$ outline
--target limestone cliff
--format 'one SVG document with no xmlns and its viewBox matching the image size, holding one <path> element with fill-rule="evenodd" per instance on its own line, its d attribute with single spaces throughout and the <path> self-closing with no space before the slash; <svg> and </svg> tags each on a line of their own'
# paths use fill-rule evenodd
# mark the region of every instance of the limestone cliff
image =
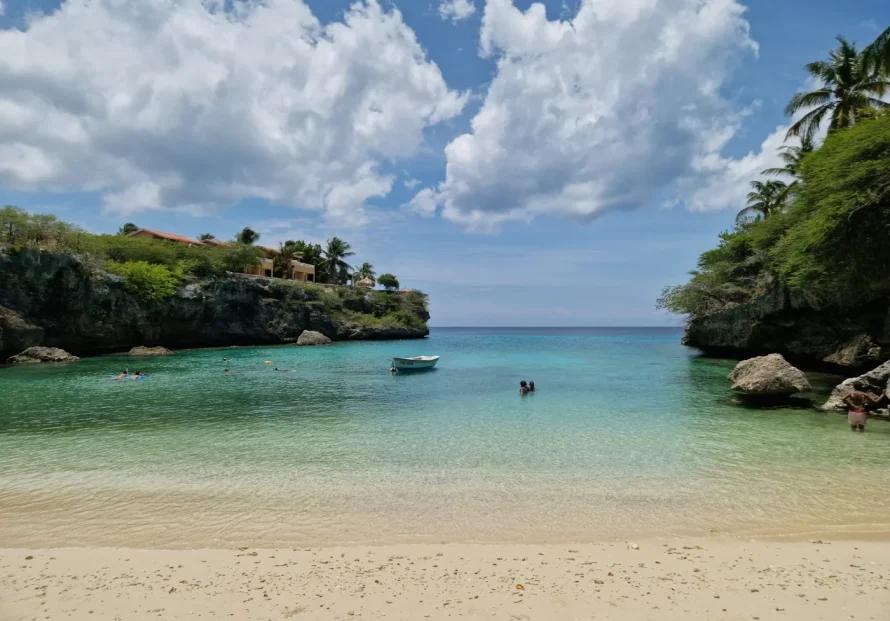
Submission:
<svg viewBox="0 0 890 621">
<path fill-rule="evenodd" d="M 806 366 L 832 368 L 839 371 L 868 369 L 890 358 L 890 300 L 880 300 L 867 305 L 850 308 L 814 308 L 781 287 L 772 293 L 747 304 L 692 319 L 687 327 L 684 343 L 713 354 L 740 357 L 772 353 L 780 353 L 790 360 Z"/>
<path fill-rule="evenodd" d="M 0 251 L 0 361 L 35 344 L 56 347 L 81 355 L 126 350 L 139 345 L 160 345 L 175 348 L 293 343 L 303 330 L 315 330 L 335 340 L 422 338 L 428 334 L 426 323 L 429 317 L 424 304 L 406 300 L 401 294 L 305 286 L 274 280 L 234 277 L 184 283 L 174 295 L 160 301 L 148 302 L 126 289 L 122 278 L 99 271 L 78 257 L 37 250 Z M 394 308 L 401 322 L 383 321 L 383 316 L 392 317 Z"/>
</svg>

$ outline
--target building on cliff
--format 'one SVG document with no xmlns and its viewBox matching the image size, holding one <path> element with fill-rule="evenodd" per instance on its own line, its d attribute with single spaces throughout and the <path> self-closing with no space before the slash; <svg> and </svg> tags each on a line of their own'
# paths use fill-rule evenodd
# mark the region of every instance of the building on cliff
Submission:
<svg viewBox="0 0 890 621">
<path fill-rule="evenodd" d="M 205 246 L 206 244 L 199 240 L 175 234 L 147 229 L 142 228 L 128 235 L 127 237 L 152 239 L 170 241 L 188 246 Z"/>
<path fill-rule="evenodd" d="M 128 235 L 129 237 L 154 239 L 169 241 L 189 246 L 224 246 L 228 243 L 214 239 L 199 240 L 175 234 L 148 229 L 141 229 Z M 274 272 L 274 261 L 281 251 L 272 247 L 257 246 L 263 253 L 260 264 L 248 267 L 244 273 L 248 275 L 260 277 L 272 277 Z M 290 262 L 288 272 L 285 276 L 286 279 L 304 282 L 315 282 L 315 265 L 304 263 L 302 255 L 296 254 Z"/>
</svg>

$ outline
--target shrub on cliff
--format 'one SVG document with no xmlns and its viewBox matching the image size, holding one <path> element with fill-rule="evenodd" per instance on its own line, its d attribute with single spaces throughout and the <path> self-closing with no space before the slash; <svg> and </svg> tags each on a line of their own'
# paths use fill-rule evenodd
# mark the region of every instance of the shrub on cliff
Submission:
<svg viewBox="0 0 890 621">
<path fill-rule="evenodd" d="M 180 282 L 183 273 L 178 269 L 169 270 L 166 266 L 153 264 L 143 261 L 132 261 L 121 263 L 109 261 L 106 266 L 106 270 L 123 277 L 126 288 L 146 300 L 159 300 L 174 294 Z"/>
<path fill-rule="evenodd" d="M 400 284 L 397 278 L 391 274 L 388 273 L 380 275 L 377 281 L 380 285 L 384 287 L 388 290 L 396 290 L 399 288 Z"/>
</svg>

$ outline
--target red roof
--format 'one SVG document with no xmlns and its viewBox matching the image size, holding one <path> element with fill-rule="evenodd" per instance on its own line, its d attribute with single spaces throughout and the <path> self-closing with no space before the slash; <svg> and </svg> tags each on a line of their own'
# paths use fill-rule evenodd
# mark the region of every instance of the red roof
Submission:
<svg viewBox="0 0 890 621">
<path fill-rule="evenodd" d="M 220 246 L 224 246 L 228 244 L 226 242 L 215 239 L 207 239 L 205 240 L 201 240 L 203 244 L 207 245 Z"/>
<path fill-rule="evenodd" d="M 135 232 L 130 234 L 129 236 L 133 236 L 143 232 L 149 233 L 155 237 L 185 243 L 196 245 L 205 245 L 205 243 L 196 239 L 191 238 L 175 234 L 142 228 Z"/>
</svg>

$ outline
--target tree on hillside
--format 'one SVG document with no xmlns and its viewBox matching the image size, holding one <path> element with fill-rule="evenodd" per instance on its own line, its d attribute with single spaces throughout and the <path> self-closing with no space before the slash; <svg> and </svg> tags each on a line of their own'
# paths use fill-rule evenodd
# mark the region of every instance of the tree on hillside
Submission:
<svg viewBox="0 0 890 621">
<path fill-rule="evenodd" d="M 260 234 L 248 227 L 245 227 L 237 234 L 235 239 L 239 243 L 247 245 L 254 245 L 260 238 Z"/>
<path fill-rule="evenodd" d="M 769 217 L 783 208 L 787 195 L 788 186 L 783 181 L 769 180 L 765 182 L 757 181 L 750 182 L 753 189 L 748 195 L 746 207 L 737 214 L 737 221 L 752 219 L 758 220 Z"/>
<path fill-rule="evenodd" d="M 376 274 L 374 268 L 371 264 L 366 262 L 357 270 L 352 279 L 354 283 L 360 280 L 365 279 L 369 279 L 376 282 Z"/>
<path fill-rule="evenodd" d="M 788 185 L 785 192 L 789 196 L 793 195 L 799 185 L 800 171 L 800 167 L 804 157 L 815 150 L 814 142 L 811 137 L 803 136 L 800 146 L 783 146 L 779 148 L 779 157 L 785 163 L 784 167 L 765 169 L 761 174 L 769 176 L 784 176 L 789 177 L 793 180 Z"/>
<path fill-rule="evenodd" d="M 388 273 L 380 275 L 377 281 L 380 285 L 391 291 L 399 289 L 400 284 L 397 278 L 391 274 Z"/>
<path fill-rule="evenodd" d="M 119 229 L 117 234 L 123 236 L 129 235 L 136 232 L 140 230 L 138 226 L 133 223 L 128 222 Z"/>
<path fill-rule="evenodd" d="M 333 284 L 345 284 L 348 278 L 351 268 L 345 259 L 354 255 L 349 244 L 338 237 L 334 237 L 327 241 L 327 245 L 323 252 L 324 258 L 321 266 L 322 270 L 323 282 L 327 282 Z"/>
<path fill-rule="evenodd" d="M 875 41 L 866 48 L 863 51 L 867 61 L 875 69 L 882 72 L 886 76 L 890 76 L 890 28 L 888 28 L 878 36 Z"/>
<path fill-rule="evenodd" d="M 826 117 L 830 119 L 829 132 L 852 126 L 859 117 L 874 110 L 890 107 L 888 103 L 880 99 L 890 87 L 890 82 L 875 69 L 874 65 L 865 54 L 858 53 L 855 44 L 850 43 L 842 37 L 838 37 L 839 47 L 831 52 L 828 60 L 809 63 L 805 68 L 810 75 L 821 84 L 817 90 L 796 94 L 784 110 L 789 117 L 798 112 L 812 108 L 788 129 L 787 137 L 797 136 L 812 139 Z"/>
<path fill-rule="evenodd" d="M 199 240 L 203 241 L 210 240 L 214 240 L 216 239 L 214 235 L 209 233 L 204 233 L 199 236 Z"/>
<path fill-rule="evenodd" d="M 808 137 L 804 137 L 801 141 L 801 146 L 783 146 L 779 148 L 779 157 L 785 163 L 785 167 L 765 169 L 761 174 L 772 176 L 787 176 L 796 180 L 799 179 L 800 165 L 805 155 L 815 150 L 815 146 L 813 140 Z"/>
</svg>

